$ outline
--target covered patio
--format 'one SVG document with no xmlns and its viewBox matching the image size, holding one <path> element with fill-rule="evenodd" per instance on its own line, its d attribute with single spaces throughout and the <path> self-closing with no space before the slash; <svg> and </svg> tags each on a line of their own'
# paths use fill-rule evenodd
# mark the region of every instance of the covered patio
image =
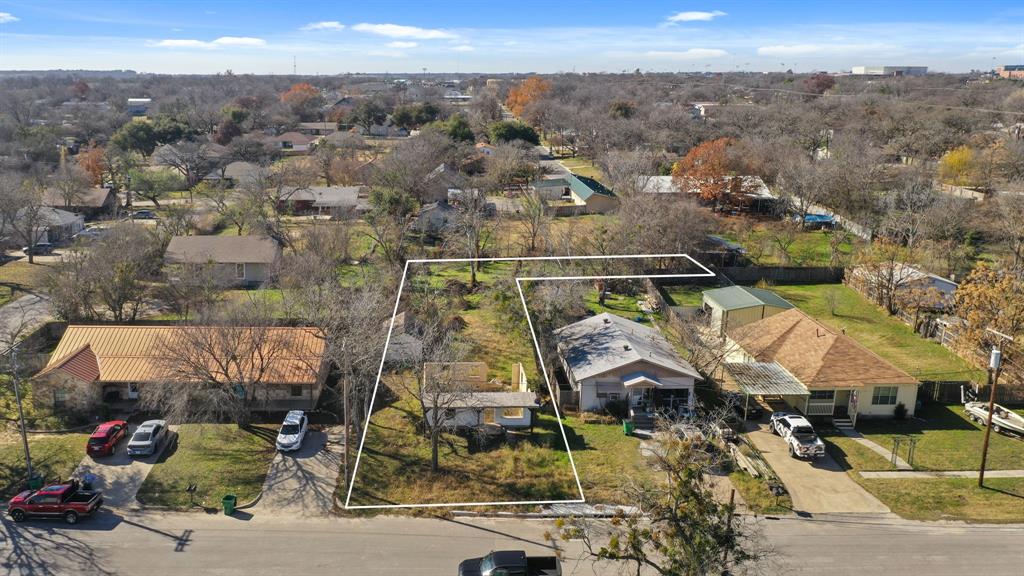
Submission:
<svg viewBox="0 0 1024 576">
<path fill-rule="evenodd" d="M 723 363 L 724 376 L 722 387 L 725 391 L 738 392 L 744 396 L 743 412 L 745 420 L 750 404 L 750 397 L 771 397 L 780 398 L 788 405 L 801 412 L 806 413 L 811 393 L 800 381 L 787 370 L 776 362 L 751 362 L 747 363 Z"/>
</svg>

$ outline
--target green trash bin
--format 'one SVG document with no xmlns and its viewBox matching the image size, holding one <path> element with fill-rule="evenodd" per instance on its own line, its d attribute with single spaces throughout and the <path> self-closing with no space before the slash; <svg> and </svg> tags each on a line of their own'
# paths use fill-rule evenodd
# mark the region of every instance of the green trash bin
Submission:
<svg viewBox="0 0 1024 576">
<path fill-rule="evenodd" d="M 225 495 L 222 499 L 223 509 L 225 515 L 231 515 L 234 513 L 236 504 L 237 504 L 237 499 L 235 495 L 229 495 Z"/>
<path fill-rule="evenodd" d="M 634 423 L 630 421 L 623 421 L 623 429 L 625 435 L 632 435 L 635 429 Z"/>
<path fill-rule="evenodd" d="M 32 475 L 28 480 L 28 488 L 31 490 L 37 490 L 43 487 L 44 481 L 43 477 L 39 475 Z"/>
</svg>

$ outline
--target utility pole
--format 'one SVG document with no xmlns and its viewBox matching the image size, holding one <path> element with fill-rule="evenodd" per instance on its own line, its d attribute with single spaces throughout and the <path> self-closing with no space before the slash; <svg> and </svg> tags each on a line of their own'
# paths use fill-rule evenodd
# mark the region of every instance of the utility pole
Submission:
<svg viewBox="0 0 1024 576">
<path fill-rule="evenodd" d="M 1001 351 L 994 346 L 991 352 L 988 370 L 990 389 L 987 420 L 984 436 L 982 451 L 981 464 L 979 472 L 978 483 L 978 487 L 984 487 L 984 477 L 990 436 L 992 427 L 992 423 L 994 408 L 996 387 L 1001 368 Z"/>
<path fill-rule="evenodd" d="M 19 373 L 17 359 L 17 349 L 20 343 L 16 343 L 11 347 L 9 351 L 11 362 L 11 375 L 19 413 L 20 429 L 26 461 L 27 477 L 30 482 L 34 475 L 32 467 L 30 452 L 27 437 L 27 433 L 20 393 Z"/>
</svg>

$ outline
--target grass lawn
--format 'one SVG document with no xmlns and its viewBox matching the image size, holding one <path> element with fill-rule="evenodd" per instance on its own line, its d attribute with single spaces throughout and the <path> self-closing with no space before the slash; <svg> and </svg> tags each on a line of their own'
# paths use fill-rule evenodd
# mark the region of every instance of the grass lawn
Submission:
<svg viewBox="0 0 1024 576">
<path fill-rule="evenodd" d="M 861 420 L 858 424 L 858 430 L 866 437 L 891 450 L 894 435 L 909 434 L 917 439 L 913 465 L 918 470 L 978 470 L 980 463 L 980 455 L 984 436 L 983 428 L 967 420 L 962 405 L 925 404 L 915 418 L 903 422 Z M 1024 469 L 1024 441 L 999 434 L 991 433 L 987 464 L 988 469 Z M 906 442 L 899 454 L 906 459 Z"/>
<path fill-rule="evenodd" d="M 769 491 L 767 482 L 762 478 L 755 478 L 744 471 L 738 470 L 729 474 L 730 481 L 745 501 L 748 510 L 760 514 L 788 514 L 792 509 L 792 501 L 788 494 L 777 498 Z"/>
<path fill-rule="evenodd" d="M 564 422 L 566 433 L 586 499 L 590 503 L 609 503 L 630 504 L 624 500 L 620 489 L 625 481 L 632 479 L 659 482 L 664 480 L 644 459 L 639 450 L 641 439 L 624 435 L 622 424 L 587 423 L 577 417 L 565 417 Z"/>
<path fill-rule="evenodd" d="M 677 286 L 665 286 L 664 289 L 676 306 L 701 307 L 703 300 L 702 293 L 707 290 L 713 289 L 713 287 L 707 286 L 679 285 Z"/>
<path fill-rule="evenodd" d="M 444 434 L 439 452 L 440 473 L 430 473 L 430 440 L 416 431 L 417 422 L 422 418 L 418 403 L 412 395 L 395 384 L 396 402 L 373 413 L 352 495 L 353 504 L 405 504 L 520 501 L 576 499 L 579 494 L 563 439 L 553 416 L 537 414 L 533 434 L 516 435 L 521 440 L 481 451 L 471 449 L 466 438 L 452 434 Z"/>
<path fill-rule="evenodd" d="M 635 320 L 637 316 L 647 316 L 636 303 L 644 298 L 644 294 L 628 295 L 611 293 L 607 293 L 604 305 L 601 305 L 598 301 L 598 292 L 596 289 L 588 292 L 585 298 L 586 307 L 596 315 L 607 312 L 613 314 L 626 318 L 630 320 Z M 661 312 L 651 315 L 659 320 L 662 317 Z"/>
<path fill-rule="evenodd" d="M 46 481 L 54 481 L 59 478 L 67 480 L 84 457 L 88 434 L 61 434 L 57 435 L 38 435 L 28 439 L 34 472 L 41 474 Z M 7 499 L 21 489 L 27 477 L 23 449 L 20 436 L 13 434 L 0 445 L 0 491 L 0 498 Z"/>
<path fill-rule="evenodd" d="M 276 427 L 254 426 L 251 431 L 242 429 L 233 424 L 186 424 L 179 427 L 177 445 L 169 448 L 153 468 L 138 493 L 137 498 L 143 504 L 179 508 L 189 508 L 189 497 L 185 490 L 192 481 L 198 485 L 196 501 L 208 507 L 218 507 L 223 496 L 227 494 L 237 495 L 239 504 L 249 502 L 260 493 L 269 466 L 275 454 L 274 442 L 277 432 Z"/>
<path fill-rule="evenodd" d="M 755 224 L 742 233 L 728 232 L 718 234 L 721 238 L 743 245 L 757 265 L 780 265 L 787 264 L 778 246 L 772 241 L 770 233 L 763 224 Z M 811 266 L 831 266 L 831 249 L 830 244 L 831 232 L 819 230 L 808 230 L 797 233 L 796 239 L 789 248 L 790 265 Z M 853 239 L 842 243 L 838 248 L 842 259 L 848 261 L 861 241 L 851 235 Z"/>
<path fill-rule="evenodd" d="M 581 157 L 574 158 L 566 158 L 559 161 L 565 168 L 578 175 L 595 179 L 604 184 L 605 178 L 599 167 L 595 166 L 591 160 Z"/>
<path fill-rule="evenodd" d="M 45 280 L 46 273 L 49 269 L 49 264 L 38 262 L 34 264 L 29 264 L 26 258 L 8 262 L 0 266 L 0 300 L 5 298 L 9 300 L 19 296 L 24 292 L 35 291 L 41 288 Z"/>
<path fill-rule="evenodd" d="M 832 327 L 845 330 L 847 334 L 878 355 L 917 378 L 924 380 L 971 380 L 984 381 L 984 372 L 975 368 L 936 342 L 920 337 L 898 318 L 892 317 L 856 292 L 844 285 L 833 284 L 789 285 L 769 288 L 811 316 Z M 833 290 L 837 298 L 835 315 L 830 312 L 826 295 Z"/>
</svg>

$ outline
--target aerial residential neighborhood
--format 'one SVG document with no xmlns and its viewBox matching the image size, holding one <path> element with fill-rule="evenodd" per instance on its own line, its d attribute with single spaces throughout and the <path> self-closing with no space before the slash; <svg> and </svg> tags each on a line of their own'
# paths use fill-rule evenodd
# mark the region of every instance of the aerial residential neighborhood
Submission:
<svg viewBox="0 0 1024 576">
<path fill-rule="evenodd" d="M 378 3 L 0 1 L 0 572 L 13 575 L 116 574 L 603 575 L 1024 574 L 1024 58 L 1020 7 L 1007 0 L 975 2 L 672 2 Z"/>
</svg>

